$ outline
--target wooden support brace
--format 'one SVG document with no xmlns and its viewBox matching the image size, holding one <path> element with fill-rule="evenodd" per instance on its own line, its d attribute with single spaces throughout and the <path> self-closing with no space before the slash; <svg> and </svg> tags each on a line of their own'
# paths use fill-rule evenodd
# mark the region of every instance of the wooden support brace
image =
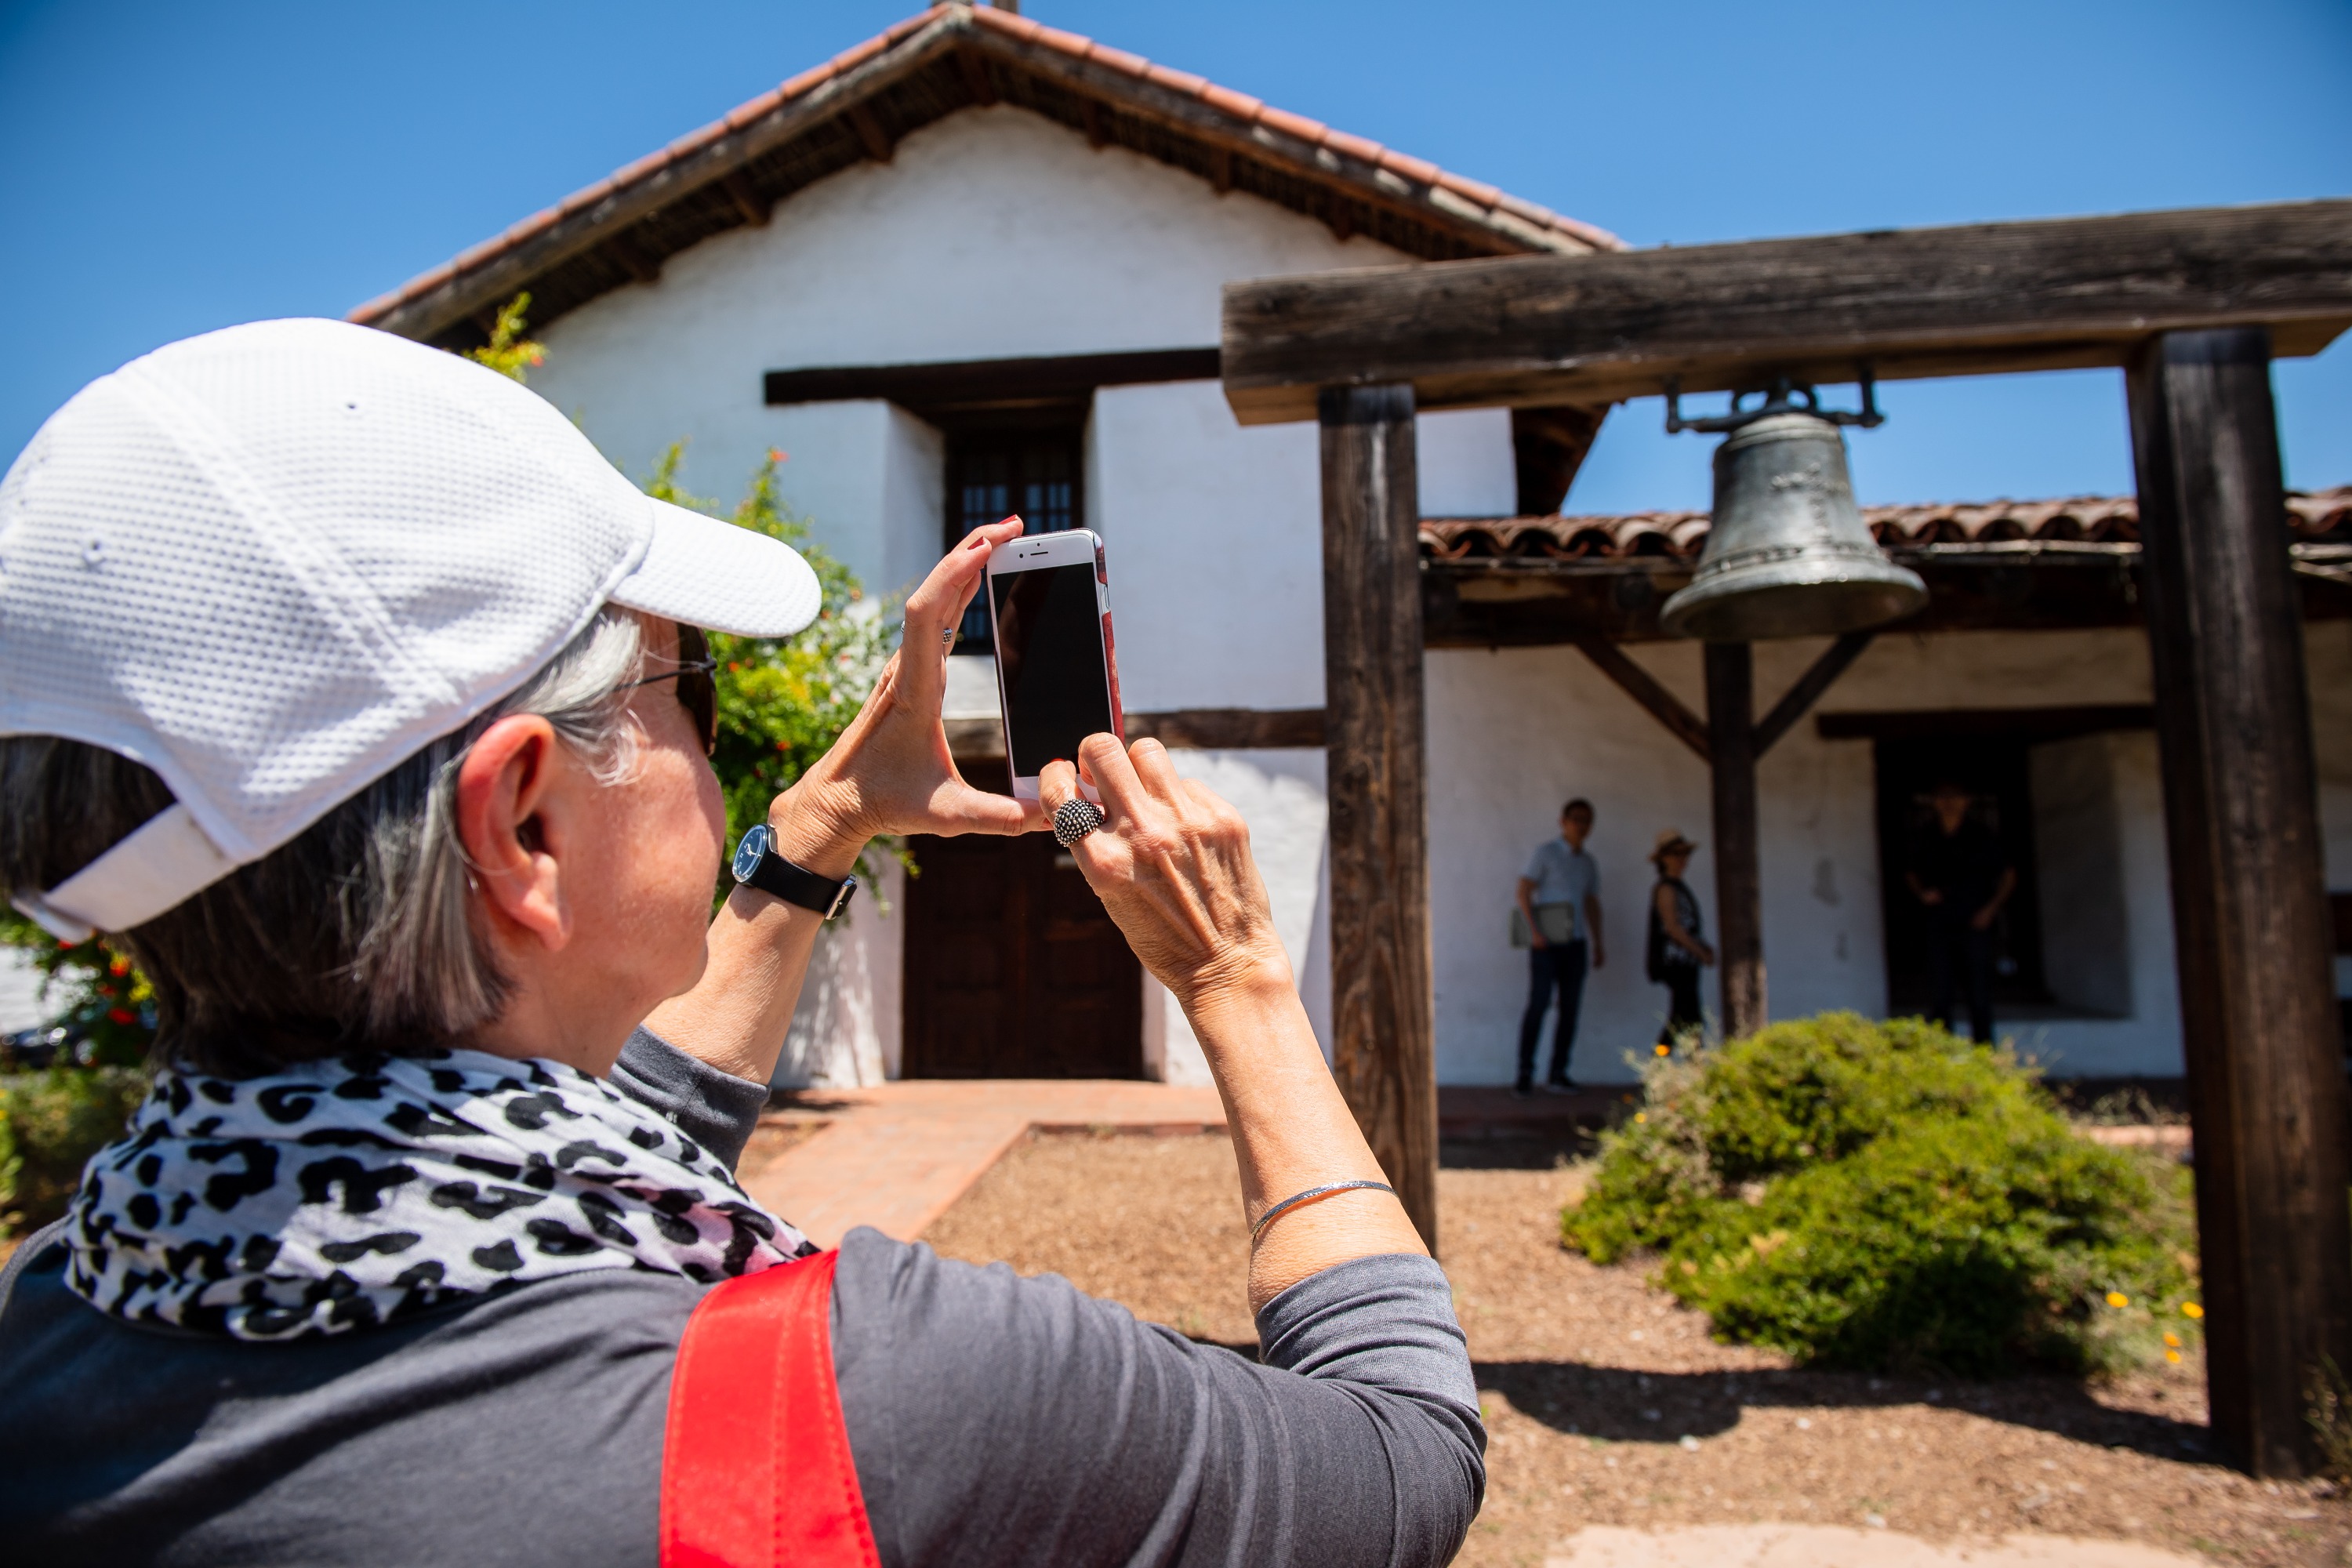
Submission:
<svg viewBox="0 0 2352 1568">
<path fill-rule="evenodd" d="M 1805 671 L 1755 729 L 1754 750 L 1759 758 L 1800 721 L 1826 690 L 1867 649 L 1876 635 L 1873 629 L 1844 633 Z"/>
<path fill-rule="evenodd" d="M 2304 1417 L 2306 1381 L 2325 1359 L 2352 1370 L 2352 1223 L 2345 1202 L 2352 1157 L 2333 976 L 2304 646 L 2290 560 L 2266 331 L 2244 329 L 2168 332 L 2141 345 L 2127 371 L 2184 1045 L 2192 1121 L 2211 1427 L 2229 1453 L 2261 1477 L 2310 1475 L 2322 1458 Z"/>
<path fill-rule="evenodd" d="M 1408 385 L 1326 388 L 1319 400 L 1329 833 L 1333 1070 L 1339 1088 L 1425 1243 L 1437 1251 L 1437 1130 L 1427 854 L 1425 736 L 1413 395 Z"/>
<path fill-rule="evenodd" d="M 1220 195 L 1229 193 L 1234 186 L 1234 155 L 1231 150 L 1223 147 L 1214 147 L 1209 153 L 1209 173 L 1213 189 Z"/>
<path fill-rule="evenodd" d="M 728 172 L 719 182 L 722 189 L 747 225 L 757 227 L 766 226 L 772 216 L 772 205 L 760 197 L 747 174 L 740 168 Z"/>
<path fill-rule="evenodd" d="M 1108 144 L 1108 139 L 1101 104 L 1091 97 L 1081 101 L 1081 113 L 1084 129 L 1090 148 L 1098 151 Z"/>
<path fill-rule="evenodd" d="M 887 164 L 893 157 L 895 145 L 868 104 L 858 103 L 850 106 L 845 116 L 870 158 Z"/>
<path fill-rule="evenodd" d="M 1617 644 L 1601 637 L 1576 638 L 1573 646 L 1704 762 L 1711 757 L 1707 723 L 1685 706 L 1651 674 L 1629 658 Z"/>
</svg>

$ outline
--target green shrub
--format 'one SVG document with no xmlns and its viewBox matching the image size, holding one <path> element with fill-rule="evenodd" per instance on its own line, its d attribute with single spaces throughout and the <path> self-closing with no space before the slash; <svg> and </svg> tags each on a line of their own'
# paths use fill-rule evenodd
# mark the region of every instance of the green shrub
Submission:
<svg viewBox="0 0 2352 1568">
<path fill-rule="evenodd" d="M 38 1072 L 0 1076 L 0 1228 L 33 1229 L 61 1215 L 79 1183 L 83 1166 L 96 1151 L 119 1135 L 147 1091 L 146 1075 L 131 1068 L 58 1067 Z"/>
<path fill-rule="evenodd" d="M 2179 1308 L 2194 1295 L 2193 1224 L 2185 1170 L 2080 1138 L 2016 1060 L 1912 1019 L 1884 1024 L 1840 1013 L 1773 1026 L 1711 1053 L 1655 1065 L 1637 1120 L 1605 1136 L 1600 1167 L 1582 1203 L 1563 1215 L 1563 1238 L 1604 1264 L 1641 1248 L 1661 1255 L 1660 1283 L 1709 1315 L 1718 1335 L 1780 1348 L 1806 1361 L 1869 1368 L 1939 1368 L 1980 1374 L 2026 1361 L 2090 1371 L 2154 1358 L 2197 1330 Z"/>
</svg>

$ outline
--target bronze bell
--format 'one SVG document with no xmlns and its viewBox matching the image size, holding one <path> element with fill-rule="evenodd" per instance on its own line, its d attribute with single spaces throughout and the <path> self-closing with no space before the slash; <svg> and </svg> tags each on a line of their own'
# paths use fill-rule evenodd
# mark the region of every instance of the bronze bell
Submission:
<svg viewBox="0 0 2352 1568">
<path fill-rule="evenodd" d="M 1853 498 L 1840 424 L 1879 424 L 1870 380 L 1864 378 L 1864 412 L 1822 411 L 1811 388 L 1778 384 L 1764 405 L 1706 419 L 1681 420 L 1677 396 L 1670 393 L 1668 429 L 1727 430 L 1730 434 L 1715 453 L 1712 522 L 1694 579 L 1663 605 L 1659 619 L 1666 633 L 1710 641 L 1735 642 L 1839 634 L 1899 618 L 1924 605 L 1927 591 L 1919 575 L 1891 562 L 1871 536 Z"/>
</svg>

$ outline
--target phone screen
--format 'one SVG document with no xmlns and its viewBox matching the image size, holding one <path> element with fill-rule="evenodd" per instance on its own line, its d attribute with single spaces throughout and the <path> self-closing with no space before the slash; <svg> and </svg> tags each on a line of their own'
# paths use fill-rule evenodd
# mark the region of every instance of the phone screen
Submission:
<svg viewBox="0 0 2352 1568">
<path fill-rule="evenodd" d="M 1094 563 L 1089 562 L 995 575 L 991 580 L 995 613 L 996 652 L 1003 690 L 1013 774 L 1033 778 L 1053 759 L 1076 762 L 1078 743 L 1090 734 L 1113 731 Z"/>
</svg>

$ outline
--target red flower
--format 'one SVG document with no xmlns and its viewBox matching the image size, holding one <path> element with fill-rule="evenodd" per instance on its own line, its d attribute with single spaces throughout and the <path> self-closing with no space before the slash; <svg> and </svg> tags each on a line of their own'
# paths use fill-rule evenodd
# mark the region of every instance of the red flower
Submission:
<svg viewBox="0 0 2352 1568">
<path fill-rule="evenodd" d="M 128 1009 L 117 1007 L 110 1010 L 108 1015 L 109 1020 L 118 1025 L 131 1025 L 137 1021 L 135 1015 Z"/>
</svg>

